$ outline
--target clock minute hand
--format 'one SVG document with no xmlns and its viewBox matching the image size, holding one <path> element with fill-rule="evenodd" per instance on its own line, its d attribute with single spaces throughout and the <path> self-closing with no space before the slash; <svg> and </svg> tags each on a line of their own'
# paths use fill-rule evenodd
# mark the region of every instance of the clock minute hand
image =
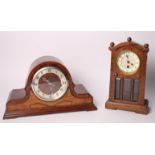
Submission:
<svg viewBox="0 0 155 155">
<path fill-rule="evenodd" d="M 48 83 L 49 81 L 45 78 L 43 78 L 43 81 Z"/>
<path fill-rule="evenodd" d="M 129 57 L 130 56 L 126 55 L 126 58 L 129 59 Z"/>
</svg>

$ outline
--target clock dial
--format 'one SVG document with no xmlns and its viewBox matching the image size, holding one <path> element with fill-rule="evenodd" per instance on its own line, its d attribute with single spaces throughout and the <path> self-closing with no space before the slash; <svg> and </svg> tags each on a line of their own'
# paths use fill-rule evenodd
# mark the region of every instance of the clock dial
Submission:
<svg viewBox="0 0 155 155">
<path fill-rule="evenodd" d="M 129 75 L 136 73 L 140 66 L 140 60 L 139 58 L 134 52 L 130 51 L 123 51 L 118 57 L 117 62 L 118 68 L 123 72 L 126 74 L 131 74 Z"/>
<path fill-rule="evenodd" d="M 32 82 L 32 89 L 35 95 L 40 99 L 46 101 L 54 101 L 60 99 L 66 92 L 68 88 L 68 83 L 67 79 L 62 71 L 55 67 L 45 67 L 38 70 L 34 76 Z"/>
</svg>

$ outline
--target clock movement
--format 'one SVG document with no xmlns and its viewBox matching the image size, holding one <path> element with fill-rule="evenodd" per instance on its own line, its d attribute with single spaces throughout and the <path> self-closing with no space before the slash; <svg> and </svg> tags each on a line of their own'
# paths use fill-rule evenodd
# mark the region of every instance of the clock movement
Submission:
<svg viewBox="0 0 155 155">
<path fill-rule="evenodd" d="M 146 44 L 144 46 L 137 43 L 133 42 L 131 38 L 128 38 L 126 42 L 121 43 L 115 46 L 115 45 L 112 41 L 109 48 L 112 53 L 111 60 L 111 70 L 110 83 L 110 87 L 109 98 L 105 105 L 106 109 L 115 109 L 131 111 L 138 113 L 144 114 L 148 114 L 149 110 L 148 104 L 148 100 L 145 99 L 145 83 L 146 75 L 147 55 L 149 50 L 149 46 L 150 45 Z"/>
<path fill-rule="evenodd" d="M 48 56 L 46 56 L 38 59 L 32 64 L 25 88 L 21 89 L 14 90 L 11 92 L 7 102 L 6 109 L 4 116 L 4 119 L 16 118 L 17 117 L 29 116 L 47 114 L 66 112 L 83 111 L 88 111 L 97 110 L 96 106 L 93 103 L 93 98 L 86 90 L 83 85 L 75 85 L 72 80 L 71 76 L 67 68 L 56 58 Z"/>
</svg>

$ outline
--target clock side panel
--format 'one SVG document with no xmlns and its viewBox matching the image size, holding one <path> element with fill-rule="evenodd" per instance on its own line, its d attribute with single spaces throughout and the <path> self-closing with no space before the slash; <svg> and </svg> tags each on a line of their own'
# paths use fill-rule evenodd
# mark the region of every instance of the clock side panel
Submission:
<svg viewBox="0 0 155 155">
<path fill-rule="evenodd" d="M 109 100 L 113 101 L 114 99 L 115 93 L 114 95 L 115 89 L 115 77 L 116 75 L 114 67 L 114 54 L 112 51 L 111 56 L 111 67 L 110 80 L 109 93 Z"/>
<path fill-rule="evenodd" d="M 147 63 L 147 53 L 142 53 L 141 56 L 141 61 L 140 76 L 140 80 L 139 91 L 140 89 L 139 93 L 140 91 L 139 96 L 139 103 L 142 103 L 143 105 L 145 98 L 145 85 L 146 77 Z"/>
</svg>

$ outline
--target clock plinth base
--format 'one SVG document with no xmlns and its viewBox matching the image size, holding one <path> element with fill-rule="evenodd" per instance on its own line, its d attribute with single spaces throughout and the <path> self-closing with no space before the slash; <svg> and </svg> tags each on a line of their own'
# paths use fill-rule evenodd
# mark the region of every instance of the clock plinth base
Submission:
<svg viewBox="0 0 155 155">
<path fill-rule="evenodd" d="M 145 104 L 144 105 L 136 104 L 131 104 L 123 103 L 113 102 L 108 100 L 105 105 L 106 110 L 107 109 L 120 110 L 130 111 L 135 112 L 141 114 L 147 114 L 149 113 L 148 100 L 145 100 Z"/>
<path fill-rule="evenodd" d="M 13 90 L 10 94 L 7 104 L 5 113 L 3 119 L 8 119 L 22 117 L 28 116 L 41 115 L 59 113 L 69 112 L 84 111 L 90 111 L 97 110 L 96 106 L 93 103 L 93 99 L 91 95 L 87 92 L 83 86 L 84 85 L 77 85 L 76 84 L 75 89 L 76 94 L 74 96 L 71 92 L 69 88 L 67 92 L 64 96 L 64 97 L 56 101 L 52 102 L 50 102 L 42 101 L 35 96 L 31 90 L 29 95 L 27 94 L 26 93 L 25 89 Z"/>
<path fill-rule="evenodd" d="M 4 116 L 3 119 L 11 119 L 21 117 L 29 116 L 40 115 L 44 115 L 60 113 L 72 112 L 85 111 L 93 111 L 98 109 L 92 104 L 94 103 L 85 104 L 84 102 L 83 105 L 71 106 L 67 107 L 66 105 L 66 107 L 56 108 L 52 109 L 54 108 L 45 109 L 40 112 L 34 110 L 33 112 L 33 109 L 30 113 L 30 111 L 21 111 L 11 112 L 7 111 Z"/>
</svg>

